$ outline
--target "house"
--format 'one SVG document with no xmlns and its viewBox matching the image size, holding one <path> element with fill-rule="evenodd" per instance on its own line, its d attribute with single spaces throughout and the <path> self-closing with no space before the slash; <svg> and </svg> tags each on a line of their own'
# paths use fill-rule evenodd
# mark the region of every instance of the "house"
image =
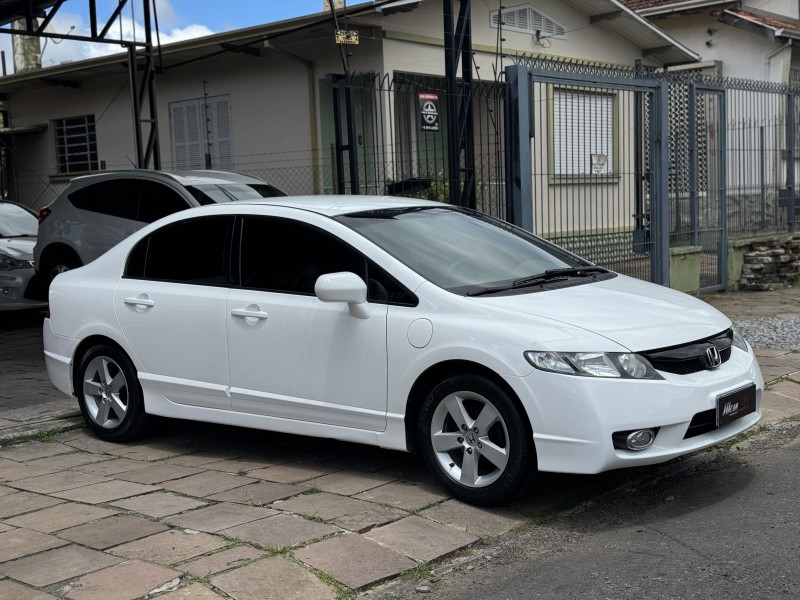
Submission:
<svg viewBox="0 0 800 600">
<path fill-rule="evenodd" d="M 156 83 L 158 141 L 164 169 L 210 168 L 232 170 L 258 176 L 292 193 L 315 193 L 335 191 L 337 178 L 349 176 L 337 151 L 337 134 L 343 134 L 343 56 L 350 66 L 355 138 L 339 142 L 353 147 L 360 192 L 384 193 L 393 183 L 424 179 L 431 197 L 438 197 L 447 149 L 444 68 L 442 3 L 435 0 L 384 0 L 337 11 L 340 28 L 358 32 L 358 44 L 337 45 L 329 11 L 166 45 L 159 50 Z M 517 0 L 503 4 L 492 0 L 474 0 L 471 4 L 473 70 L 476 93 L 475 126 L 476 160 L 484 208 L 503 217 L 505 202 L 503 95 L 499 84 L 514 56 L 554 58 L 565 62 L 631 66 L 637 61 L 654 68 L 696 62 L 697 54 L 615 0 Z M 135 166 L 130 86 L 125 55 L 118 54 L 0 77 L 0 92 L 8 119 L 0 135 L 7 148 L 14 199 L 34 208 L 48 205 L 74 175 L 104 169 L 123 169 Z M 555 155 L 569 161 L 566 150 L 555 148 Z M 610 111 L 601 98 L 596 110 Z M 424 114 L 435 123 L 422 124 Z"/>
<path fill-rule="evenodd" d="M 800 3 L 794 0 L 742 0 L 738 1 L 700 0 L 622 0 L 623 4 L 651 22 L 672 37 L 696 51 L 700 56 L 699 64 L 693 66 L 720 77 L 751 79 L 779 83 L 800 83 L 800 48 L 797 44 L 800 39 Z"/>
</svg>

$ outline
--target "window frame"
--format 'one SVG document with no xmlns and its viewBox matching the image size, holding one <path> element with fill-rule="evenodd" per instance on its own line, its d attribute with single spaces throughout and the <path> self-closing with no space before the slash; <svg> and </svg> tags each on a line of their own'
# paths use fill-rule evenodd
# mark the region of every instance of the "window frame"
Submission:
<svg viewBox="0 0 800 600">
<path fill-rule="evenodd" d="M 97 137 L 96 122 L 94 114 L 87 114 L 61 118 L 52 120 L 53 134 L 57 173 L 59 175 L 72 175 L 92 172 L 100 170 L 100 163 L 97 145 Z M 83 131 L 68 134 L 66 129 L 82 127 Z M 68 124 L 68 121 L 80 120 L 84 120 L 82 124 Z M 70 142 L 68 138 L 84 138 L 78 142 Z M 85 165 L 89 168 L 73 168 Z M 85 157 L 78 161 L 75 156 Z"/>
<path fill-rule="evenodd" d="M 621 178 L 619 167 L 620 138 L 621 134 L 619 127 L 620 119 L 620 99 L 618 90 L 596 87 L 577 86 L 553 84 L 548 86 L 547 99 L 547 109 L 548 141 L 549 183 L 554 184 L 618 183 Z M 600 173 L 556 172 L 557 144 L 556 133 L 556 95 L 560 91 L 588 97 L 607 97 L 612 100 L 608 111 L 608 132 L 610 140 L 606 146 L 610 151 L 610 156 L 607 173 Z M 590 138 L 587 132 L 582 130 L 577 137 L 584 140 Z M 585 120 L 579 120 L 576 127 L 586 127 Z M 565 136 L 565 139 L 573 139 L 577 136 Z M 591 169 L 591 159 L 589 155 L 588 162 Z"/>
</svg>

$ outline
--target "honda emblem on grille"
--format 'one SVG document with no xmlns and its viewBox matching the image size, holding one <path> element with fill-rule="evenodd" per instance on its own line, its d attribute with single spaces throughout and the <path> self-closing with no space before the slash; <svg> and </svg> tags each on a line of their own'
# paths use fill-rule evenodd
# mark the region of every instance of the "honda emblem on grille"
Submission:
<svg viewBox="0 0 800 600">
<path fill-rule="evenodd" d="M 722 360 L 719 352 L 716 346 L 712 345 L 706 349 L 706 357 L 708 366 L 713 369 L 718 367 L 722 364 Z"/>
</svg>

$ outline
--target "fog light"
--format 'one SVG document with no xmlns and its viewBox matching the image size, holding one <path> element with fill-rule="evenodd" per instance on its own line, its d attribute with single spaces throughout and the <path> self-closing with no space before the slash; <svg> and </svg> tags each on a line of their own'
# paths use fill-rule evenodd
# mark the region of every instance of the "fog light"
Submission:
<svg viewBox="0 0 800 600">
<path fill-rule="evenodd" d="M 639 451 L 648 448 L 655 441 L 655 432 L 651 429 L 642 429 L 630 433 L 626 439 L 626 445 L 629 450 Z"/>
</svg>

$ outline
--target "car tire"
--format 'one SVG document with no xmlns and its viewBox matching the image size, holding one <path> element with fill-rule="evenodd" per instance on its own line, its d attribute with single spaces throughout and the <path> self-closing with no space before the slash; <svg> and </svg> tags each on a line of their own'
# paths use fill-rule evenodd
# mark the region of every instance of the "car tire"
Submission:
<svg viewBox="0 0 800 600">
<path fill-rule="evenodd" d="M 52 283 L 56 276 L 64 272 L 81 267 L 80 261 L 67 259 L 68 260 L 57 260 L 49 265 L 47 269 L 45 270 L 48 282 Z"/>
<path fill-rule="evenodd" d="M 78 365 L 75 380 L 75 391 L 78 398 L 81 412 L 88 425 L 98 437 L 108 441 L 119 442 L 131 440 L 141 436 L 150 425 L 150 418 L 145 412 L 142 392 L 135 368 L 128 356 L 121 349 L 108 345 L 97 345 L 88 350 L 82 357 Z"/>
<path fill-rule="evenodd" d="M 423 457 L 429 469 L 441 484 L 453 497 L 471 504 L 485 506 L 496 505 L 509 499 L 521 491 L 535 473 L 536 461 L 532 438 L 524 424 L 526 418 L 506 391 L 489 379 L 474 374 L 464 374 L 451 377 L 436 385 L 426 397 L 421 408 L 418 433 Z"/>
</svg>

